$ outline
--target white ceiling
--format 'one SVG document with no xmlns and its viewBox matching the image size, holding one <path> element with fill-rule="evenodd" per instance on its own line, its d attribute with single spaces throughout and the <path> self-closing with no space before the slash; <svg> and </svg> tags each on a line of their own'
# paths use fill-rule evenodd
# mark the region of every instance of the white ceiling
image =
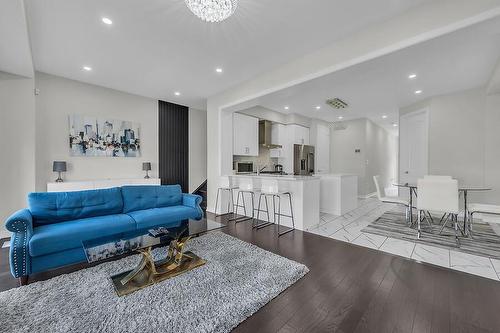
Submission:
<svg viewBox="0 0 500 333">
<path fill-rule="evenodd" d="M 397 123 L 399 108 L 434 96 L 481 86 L 486 86 L 494 71 L 500 55 L 500 19 L 495 19 L 453 33 L 353 67 L 273 93 L 230 109 L 241 110 L 255 105 L 259 105 L 283 113 L 295 113 L 332 122 L 337 120 L 340 115 L 345 120 L 367 117 L 389 130 L 396 132 L 391 123 Z M 327 98 L 338 97 L 349 103 L 349 108 L 342 110 L 335 110 L 324 104 Z M 413 80 L 408 79 L 409 73 L 417 73 L 417 78 Z M 423 94 L 415 95 L 415 90 L 422 90 Z M 321 106 L 321 110 L 315 110 L 317 105 Z M 382 115 L 388 115 L 387 119 L 382 119 Z M 289 106 L 288 111 L 283 108 Z"/>
<path fill-rule="evenodd" d="M 266 71 L 332 43 L 336 40 L 362 28 L 393 16 L 430 0 L 258 0 L 240 0 L 236 13 L 226 21 L 216 24 L 205 23 L 194 16 L 181 0 L 26 0 L 32 50 L 36 70 L 145 96 L 164 99 L 199 108 L 204 108 L 208 97 L 254 77 Z M 103 16 L 111 18 L 114 22 L 112 26 L 106 26 L 100 21 Z M 85 65 L 93 67 L 92 72 L 85 72 L 80 69 Z M 223 67 L 223 74 L 215 74 L 215 67 Z M 174 96 L 174 91 L 181 91 L 181 96 Z"/>
<path fill-rule="evenodd" d="M 2 0 L 0 7 L 0 71 L 22 76 L 29 77 L 33 77 L 33 67 L 27 28 L 24 5 L 22 0 Z"/>
</svg>

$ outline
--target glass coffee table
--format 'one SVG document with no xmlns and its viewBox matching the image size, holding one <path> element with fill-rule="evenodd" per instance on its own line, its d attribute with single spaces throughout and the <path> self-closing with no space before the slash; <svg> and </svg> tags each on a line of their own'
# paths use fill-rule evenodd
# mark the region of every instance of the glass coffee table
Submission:
<svg viewBox="0 0 500 333">
<path fill-rule="evenodd" d="M 82 242 L 88 263 L 93 263 L 127 254 L 136 252 L 142 254 L 141 262 L 133 269 L 125 271 L 110 277 L 118 296 L 124 296 L 146 287 L 181 274 L 203 265 L 207 262 L 190 251 L 184 251 L 185 244 L 192 238 L 213 230 L 219 229 L 226 226 L 214 221 L 205 219 L 200 221 L 190 220 L 182 221 L 176 226 L 164 228 L 165 233 L 155 237 L 147 230 L 129 232 L 112 235 Z M 163 258 L 155 261 L 152 254 L 153 248 L 168 245 Z"/>
</svg>

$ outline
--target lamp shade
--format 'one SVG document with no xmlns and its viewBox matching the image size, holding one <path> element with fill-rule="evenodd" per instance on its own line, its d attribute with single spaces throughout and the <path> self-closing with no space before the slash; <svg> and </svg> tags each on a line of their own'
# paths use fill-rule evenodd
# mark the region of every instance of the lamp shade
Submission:
<svg viewBox="0 0 500 333">
<path fill-rule="evenodd" d="M 142 166 L 142 170 L 145 171 L 150 171 L 151 169 L 151 163 L 149 162 L 143 162 Z"/>
<path fill-rule="evenodd" d="M 66 172 L 67 170 L 67 165 L 65 161 L 54 161 L 53 164 L 53 171 L 56 172 Z"/>
</svg>

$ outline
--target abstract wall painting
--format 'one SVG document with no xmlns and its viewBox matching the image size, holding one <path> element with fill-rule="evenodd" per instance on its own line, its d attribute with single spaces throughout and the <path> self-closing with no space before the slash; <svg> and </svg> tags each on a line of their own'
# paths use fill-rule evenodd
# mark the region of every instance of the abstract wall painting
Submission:
<svg viewBox="0 0 500 333">
<path fill-rule="evenodd" d="M 69 115 L 69 147 L 71 156 L 114 157 L 140 157 L 140 124 L 129 121 L 120 120 L 80 115 Z"/>
</svg>

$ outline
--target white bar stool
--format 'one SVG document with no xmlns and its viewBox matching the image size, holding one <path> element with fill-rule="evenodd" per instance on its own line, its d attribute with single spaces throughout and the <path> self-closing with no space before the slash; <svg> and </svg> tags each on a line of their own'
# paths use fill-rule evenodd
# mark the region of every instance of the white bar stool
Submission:
<svg viewBox="0 0 500 333">
<path fill-rule="evenodd" d="M 280 191 L 279 188 L 278 181 L 273 179 L 262 179 L 261 188 L 259 199 L 259 203 L 257 219 L 259 218 L 260 208 L 260 202 L 263 195 L 266 203 L 267 213 L 268 209 L 267 198 L 268 196 L 272 197 L 273 203 L 273 222 L 270 221 L 268 212 L 268 222 L 264 222 L 253 226 L 258 229 L 258 230 L 276 223 L 277 219 L 278 231 L 278 237 L 279 237 L 292 231 L 295 229 L 291 193 L 287 191 Z M 290 208 L 290 215 L 282 214 L 281 211 L 281 196 L 288 196 Z M 292 220 L 292 228 L 282 232 L 280 231 L 281 221 L 281 216 L 289 218 Z M 276 206 L 276 202 L 278 203 Z"/>
<path fill-rule="evenodd" d="M 233 218 L 234 216 L 234 203 L 233 190 L 237 188 L 237 187 L 232 184 L 232 179 L 229 177 L 225 176 L 220 178 L 219 185 L 217 191 L 215 207 L 215 217 L 223 216 L 224 215 L 233 214 Z M 227 213 L 217 214 L 217 209 L 219 201 L 219 196 L 220 192 L 228 192 L 230 196 L 227 207 Z"/>
<path fill-rule="evenodd" d="M 239 182 L 237 199 L 235 207 L 235 214 L 238 214 L 238 209 L 243 207 L 244 216 L 240 217 L 235 217 L 229 221 L 235 221 L 235 223 L 242 222 L 247 220 L 254 219 L 254 213 L 255 207 L 254 203 L 255 201 L 255 197 L 254 182 L 252 178 L 239 178 Z M 245 194 L 249 194 L 251 198 L 252 213 L 251 217 L 248 217 L 247 214 L 245 198 Z M 242 204 L 240 204 L 240 196 L 241 198 Z"/>
</svg>

